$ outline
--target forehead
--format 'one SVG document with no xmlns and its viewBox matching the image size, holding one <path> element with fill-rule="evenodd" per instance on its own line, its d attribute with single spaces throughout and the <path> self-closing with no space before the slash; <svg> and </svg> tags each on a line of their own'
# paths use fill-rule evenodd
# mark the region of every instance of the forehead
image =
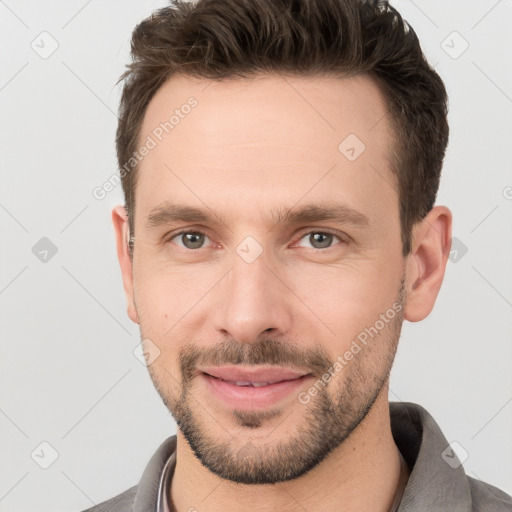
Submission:
<svg viewBox="0 0 512 512">
<path fill-rule="evenodd" d="M 168 79 L 157 91 L 148 106 L 144 118 L 141 134 L 153 133 L 162 124 L 170 120 L 175 146 L 179 146 L 181 139 L 189 136 L 188 126 L 205 142 L 211 141 L 219 145 L 231 145 L 253 142 L 276 142 L 275 135 L 279 133 L 279 143 L 296 144 L 310 139 L 317 146 L 318 141 L 313 132 L 319 130 L 325 143 L 325 148 L 329 148 L 350 130 L 361 139 L 369 142 L 369 132 L 377 128 L 371 138 L 372 145 L 378 142 L 378 138 L 389 131 L 388 121 L 385 117 L 387 110 L 386 102 L 377 85 L 370 77 L 361 74 L 350 77 L 263 75 L 256 75 L 246 79 L 232 78 L 221 80 L 212 80 L 177 74 Z M 191 108 L 186 105 L 193 101 L 197 105 Z M 228 130 L 243 127 L 243 130 Z M 164 130 L 164 136 L 169 134 Z"/>
<path fill-rule="evenodd" d="M 178 197 L 200 205 L 201 198 L 212 200 L 212 194 L 220 201 L 212 207 L 230 207 L 225 199 L 237 197 L 245 200 L 246 204 L 265 201 L 279 205 L 288 200 L 297 201 L 308 193 L 309 199 L 340 195 L 370 205 L 375 196 L 379 196 L 385 210 L 396 193 L 388 161 L 392 139 L 385 100 L 374 80 L 362 75 L 344 78 L 321 76 L 313 77 L 274 75 L 261 75 L 246 79 L 211 80 L 175 74 L 162 85 L 149 104 L 143 122 L 139 140 L 139 146 L 151 139 L 153 147 L 139 164 L 136 196 L 137 210 L 147 212 L 158 203 Z"/>
</svg>

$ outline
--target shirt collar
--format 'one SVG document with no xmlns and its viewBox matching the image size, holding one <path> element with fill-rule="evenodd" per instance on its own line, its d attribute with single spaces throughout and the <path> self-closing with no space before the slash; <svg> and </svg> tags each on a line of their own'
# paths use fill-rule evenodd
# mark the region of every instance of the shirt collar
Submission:
<svg viewBox="0 0 512 512">
<path fill-rule="evenodd" d="M 176 454 L 174 450 L 166 462 L 162 472 L 157 493 L 157 497 L 156 512 L 171 512 L 171 505 L 169 502 L 168 497 L 171 483 L 174 472 L 176 461 Z"/>
<path fill-rule="evenodd" d="M 400 505 L 398 512 L 413 512 L 427 510 L 450 510 L 450 512 L 469 512 L 473 511 L 470 485 L 463 467 L 454 451 L 448 448 L 449 444 L 440 428 L 433 418 L 422 406 L 407 402 L 390 402 L 391 429 L 396 444 L 409 466 L 410 474 Z"/>
</svg>

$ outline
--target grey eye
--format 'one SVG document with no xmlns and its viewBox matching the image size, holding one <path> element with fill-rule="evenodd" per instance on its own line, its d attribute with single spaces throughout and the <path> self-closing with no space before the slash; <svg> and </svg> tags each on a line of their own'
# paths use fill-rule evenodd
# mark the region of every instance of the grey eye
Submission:
<svg viewBox="0 0 512 512">
<path fill-rule="evenodd" d="M 183 232 L 177 234 L 172 238 L 182 241 L 182 247 L 189 249 L 196 249 L 201 248 L 203 244 L 206 237 L 205 233 L 195 232 Z"/>
<path fill-rule="evenodd" d="M 332 244 L 333 236 L 332 234 L 326 233 L 312 233 L 310 236 L 310 240 L 316 248 L 324 248 L 329 246 Z M 315 244 L 319 244 L 316 247 Z"/>
<path fill-rule="evenodd" d="M 341 240 L 339 237 L 331 233 L 327 232 L 317 231 L 308 233 L 301 239 L 303 240 L 307 239 L 308 241 L 314 249 L 320 249 L 329 248 L 333 243 L 333 239 L 336 238 L 339 240 Z"/>
</svg>

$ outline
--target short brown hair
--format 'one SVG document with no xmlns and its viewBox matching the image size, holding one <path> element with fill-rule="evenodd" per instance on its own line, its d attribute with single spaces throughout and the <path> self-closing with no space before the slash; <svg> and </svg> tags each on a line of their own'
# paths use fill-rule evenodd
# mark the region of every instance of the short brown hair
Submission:
<svg viewBox="0 0 512 512">
<path fill-rule="evenodd" d="M 442 165 L 448 140 L 447 95 L 442 79 L 427 62 L 414 31 L 385 0 L 198 0 L 194 1 L 174 0 L 169 7 L 161 8 L 137 25 L 133 32 L 131 46 L 132 60 L 118 82 L 124 81 L 119 111 L 119 120 L 116 138 L 117 156 L 120 169 L 124 168 L 138 147 L 140 131 L 146 109 L 154 94 L 167 78 L 176 73 L 211 79 L 242 78 L 267 73 L 346 76 L 357 73 L 367 74 L 377 82 L 387 101 L 395 144 L 391 151 L 391 168 L 398 185 L 403 256 L 410 253 L 412 226 L 424 218 L 434 205 L 438 189 Z M 120 173 L 131 232 L 133 236 L 137 165 L 131 171 Z"/>
</svg>

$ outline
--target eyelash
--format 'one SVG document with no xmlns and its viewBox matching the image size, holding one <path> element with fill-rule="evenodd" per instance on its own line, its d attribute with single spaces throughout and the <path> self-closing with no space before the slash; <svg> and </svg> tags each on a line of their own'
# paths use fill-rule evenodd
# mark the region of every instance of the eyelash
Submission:
<svg viewBox="0 0 512 512">
<path fill-rule="evenodd" d="M 337 232 L 327 229 L 315 229 L 304 233 L 299 237 L 297 241 L 301 240 L 305 237 L 314 233 L 327 234 L 332 235 L 339 239 L 341 243 L 345 244 L 348 243 L 347 236 L 343 236 Z M 189 229 L 185 229 L 173 234 L 166 239 L 166 243 L 171 242 L 175 238 L 181 235 L 186 234 L 198 234 L 208 236 L 205 232 L 199 230 Z M 325 252 L 335 247 L 337 245 L 333 245 L 323 249 L 310 248 L 310 250 L 315 251 Z M 188 248 L 179 246 L 179 247 L 188 251 L 198 251 L 206 247 L 201 247 L 197 249 L 188 249 Z"/>
</svg>

